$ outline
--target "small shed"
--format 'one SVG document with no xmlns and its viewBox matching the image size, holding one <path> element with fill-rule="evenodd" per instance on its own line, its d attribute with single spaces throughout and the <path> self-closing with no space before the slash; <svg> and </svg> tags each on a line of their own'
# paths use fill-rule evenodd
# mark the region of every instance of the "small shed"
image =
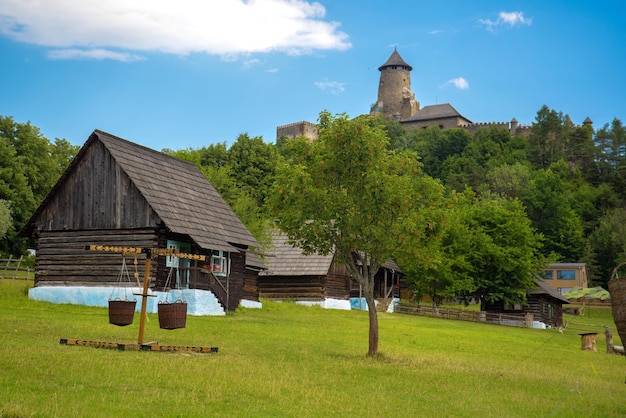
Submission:
<svg viewBox="0 0 626 418">
<path fill-rule="evenodd" d="M 344 309 L 349 309 L 366 305 L 358 302 L 361 294 L 358 283 L 351 276 L 347 268 L 338 262 L 332 253 L 327 255 L 315 254 L 304 255 L 301 249 L 290 244 L 286 235 L 278 230 L 273 236 L 271 246 L 265 255 L 266 270 L 260 271 L 257 280 L 257 286 L 258 297 L 277 300 L 293 300 L 304 303 L 319 304 L 323 306 Z M 399 296 L 400 268 L 392 261 L 388 261 L 381 268 L 375 278 L 375 296 L 383 306 L 388 307 L 392 300 Z"/>
<path fill-rule="evenodd" d="M 258 243 L 225 201 L 195 165 L 95 129 L 21 232 L 34 238 L 36 254 L 35 285 L 30 297 L 62 303 L 100 304 L 100 295 L 118 285 L 122 255 L 89 251 L 85 248 L 90 244 L 145 248 L 168 248 L 207 256 L 206 263 L 173 257 L 159 257 L 157 262 L 152 263 L 151 288 L 156 291 L 163 288 L 168 275 L 173 271 L 178 279 L 177 286 L 187 290 L 198 302 L 188 301 L 190 314 L 204 314 L 203 299 L 208 293 L 215 297 L 224 310 L 234 310 L 242 297 L 245 268 L 245 254 L 249 247 L 259 247 Z M 144 254 L 138 262 L 139 277 L 143 277 Z M 107 302 L 105 297 L 101 302 L 105 306 Z"/>
<path fill-rule="evenodd" d="M 518 315 L 523 319 L 528 312 L 533 314 L 534 321 L 538 321 L 550 326 L 559 328 L 563 326 L 563 304 L 569 304 L 568 300 L 559 294 L 559 292 L 539 277 L 535 279 L 536 287 L 526 291 L 526 304 L 515 304 L 511 305 L 505 304 L 501 301 L 487 304 L 485 311 L 495 313 L 503 313 L 511 315 Z"/>
</svg>

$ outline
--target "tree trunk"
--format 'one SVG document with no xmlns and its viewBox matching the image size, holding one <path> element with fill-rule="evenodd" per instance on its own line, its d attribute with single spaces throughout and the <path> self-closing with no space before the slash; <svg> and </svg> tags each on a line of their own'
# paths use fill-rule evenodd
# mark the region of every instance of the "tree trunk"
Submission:
<svg viewBox="0 0 626 418">
<path fill-rule="evenodd" d="M 365 295 L 368 308 L 369 322 L 369 341 L 368 356 L 373 356 L 377 355 L 378 351 L 379 334 L 377 312 L 373 295 L 373 288 L 368 290 Z"/>
</svg>

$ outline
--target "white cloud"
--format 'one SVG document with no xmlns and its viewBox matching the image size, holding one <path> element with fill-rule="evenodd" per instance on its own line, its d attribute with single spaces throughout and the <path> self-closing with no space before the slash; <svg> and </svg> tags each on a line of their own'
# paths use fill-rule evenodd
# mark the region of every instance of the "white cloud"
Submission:
<svg viewBox="0 0 626 418">
<path fill-rule="evenodd" d="M 479 23 L 483 24 L 489 31 L 494 31 L 503 26 L 513 27 L 515 26 L 524 25 L 531 26 L 533 18 L 526 18 L 523 13 L 524 12 L 515 11 L 513 12 L 500 12 L 497 19 L 495 21 L 490 19 L 480 19 Z"/>
<path fill-rule="evenodd" d="M 204 53 L 223 56 L 234 56 L 277 51 L 293 54 L 302 54 L 317 50 L 344 50 L 351 47 L 347 34 L 339 30 L 339 23 L 325 20 L 326 10 L 320 3 L 298 0 L 224 0 L 216 1 L 194 0 L 176 0 L 93 1 L 77 0 L 0 0 L 0 34 L 21 42 L 75 51 L 97 49 L 103 50 L 154 51 L 182 55 L 193 53 Z M 59 51 L 51 55 L 62 55 Z"/>
<path fill-rule="evenodd" d="M 50 59 L 59 60 L 79 59 L 102 60 L 108 59 L 126 62 L 140 61 L 146 58 L 137 55 L 121 52 L 117 52 L 99 48 L 85 50 L 77 49 L 68 49 L 52 50 L 47 53 L 47 55 Z"/>
<path fill-rule="evenodd" d="M 333 94 L 337 94 L 342 93 L 345 89 L 345 83 L 334 81 L 324 80 L 322 81 L 317 81 L 316 80 L 315 85 L 322 90 L 327 90 L 331 92 Z"/>
<path fill-rule="evenodd" d="M 467 80 L 466 80 L 462 77 L 458 77 L 448 81 L 446 84 L 448 85 L 451 84 L 455 86 L 457 88 L 463 90 L 469 89 L 469 84 Z"/>
<path fill-rule="evenodd" d="M 428 32 L 428 34 L 433 35 L 439 34 L 443 32 L 442 30 L 438 29 L 434 30 L 432 30 Z"/>
<path fill-rule="evenodd" d="M 261 65 L 261 60 L 256 58 L 252 58 L 247 60 L 243 63 L 244 68 L 248 69 L 258 65 Z"/>
</svg>

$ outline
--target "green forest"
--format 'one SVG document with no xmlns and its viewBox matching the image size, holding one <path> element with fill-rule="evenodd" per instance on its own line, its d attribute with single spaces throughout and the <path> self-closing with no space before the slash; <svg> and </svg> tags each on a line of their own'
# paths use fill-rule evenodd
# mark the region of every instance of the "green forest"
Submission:
<svg viewBox="0 0 626 418">
<path fill-rule="evenodd" d="M 538 262 L 587 262 L 591 286 L 605 286 L 614 267 L 626 258 L 626 130 L 618 118 L 602 126 L 576 126 L 566 114 L 543 106 L 537 113 L 528 136 L 512 136 L 507 129 L 482 128 L 472 134 L 462 128 L 441 130 L 437 127 L 406 132 L 398 122 L 368 117 L 368 124 L 378 127 L 384 132 L 388 155 L 416 154 L 421 174 L 441 183 L 447 204 L 439 206 L 447 221 L 440 224 L 436 241 L 424 244 L 423 254 L 436 255 L 438 262 L 405 267 L 408 272 L 421 277 L 424 292 L 437 297 L 479 286 L 474 278 L 493 274 L 492 263 L 481 270 L 479 265 L 487 257 L 518 268 L 536 268 Z M 271 198 L 281 166 L 296 164 L 294 140 L 282 137 L 273 143 L 241 133 L 232 143 L 214 143 L 198 149 L 160 150 L 165 153 L 195 163 L 260 242 L 266 245 L 276 215 L 271 206 Z M 59 178 L 80 148 L 63 139 L 48 140 L 36 126 L 0 116 L 0 252 L 2 256 L 25 254 L 32 244 L 18 233 Z"/>
</svg>

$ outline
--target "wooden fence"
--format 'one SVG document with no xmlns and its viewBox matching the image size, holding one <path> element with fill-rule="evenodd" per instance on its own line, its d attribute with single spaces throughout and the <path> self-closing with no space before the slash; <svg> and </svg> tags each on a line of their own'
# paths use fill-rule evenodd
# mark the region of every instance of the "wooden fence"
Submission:
<svg viewBox="0 0 626 418">
<path fill-rule="evenodd" d="M 33 270 L 28 267 L 23 267 L 22 264 L 24 260 L 23 256 L 14 259 L 10 255 L 8 259 L 0 259 L 0 278 L 5 278 L 18 279 L 29 280 L 34 278 L 34 274 Z M 25 275 L 19 273 L 21 272 L 26 272 Z"/>
<path fill-rule="evenodd" d="M 511 326 L 525 327 L 532 328 L 533 326 L 534 317 L 532 313 L 518 314 L 519 315 L 474 311 L 455 308 L 440 307 L 437 311 L 431 306 L 412 304 L 403 302 L 396 305 L 393 312 L 408 314 L 433 317 L 445 319 L 451 319 Z"/>
</svg>

